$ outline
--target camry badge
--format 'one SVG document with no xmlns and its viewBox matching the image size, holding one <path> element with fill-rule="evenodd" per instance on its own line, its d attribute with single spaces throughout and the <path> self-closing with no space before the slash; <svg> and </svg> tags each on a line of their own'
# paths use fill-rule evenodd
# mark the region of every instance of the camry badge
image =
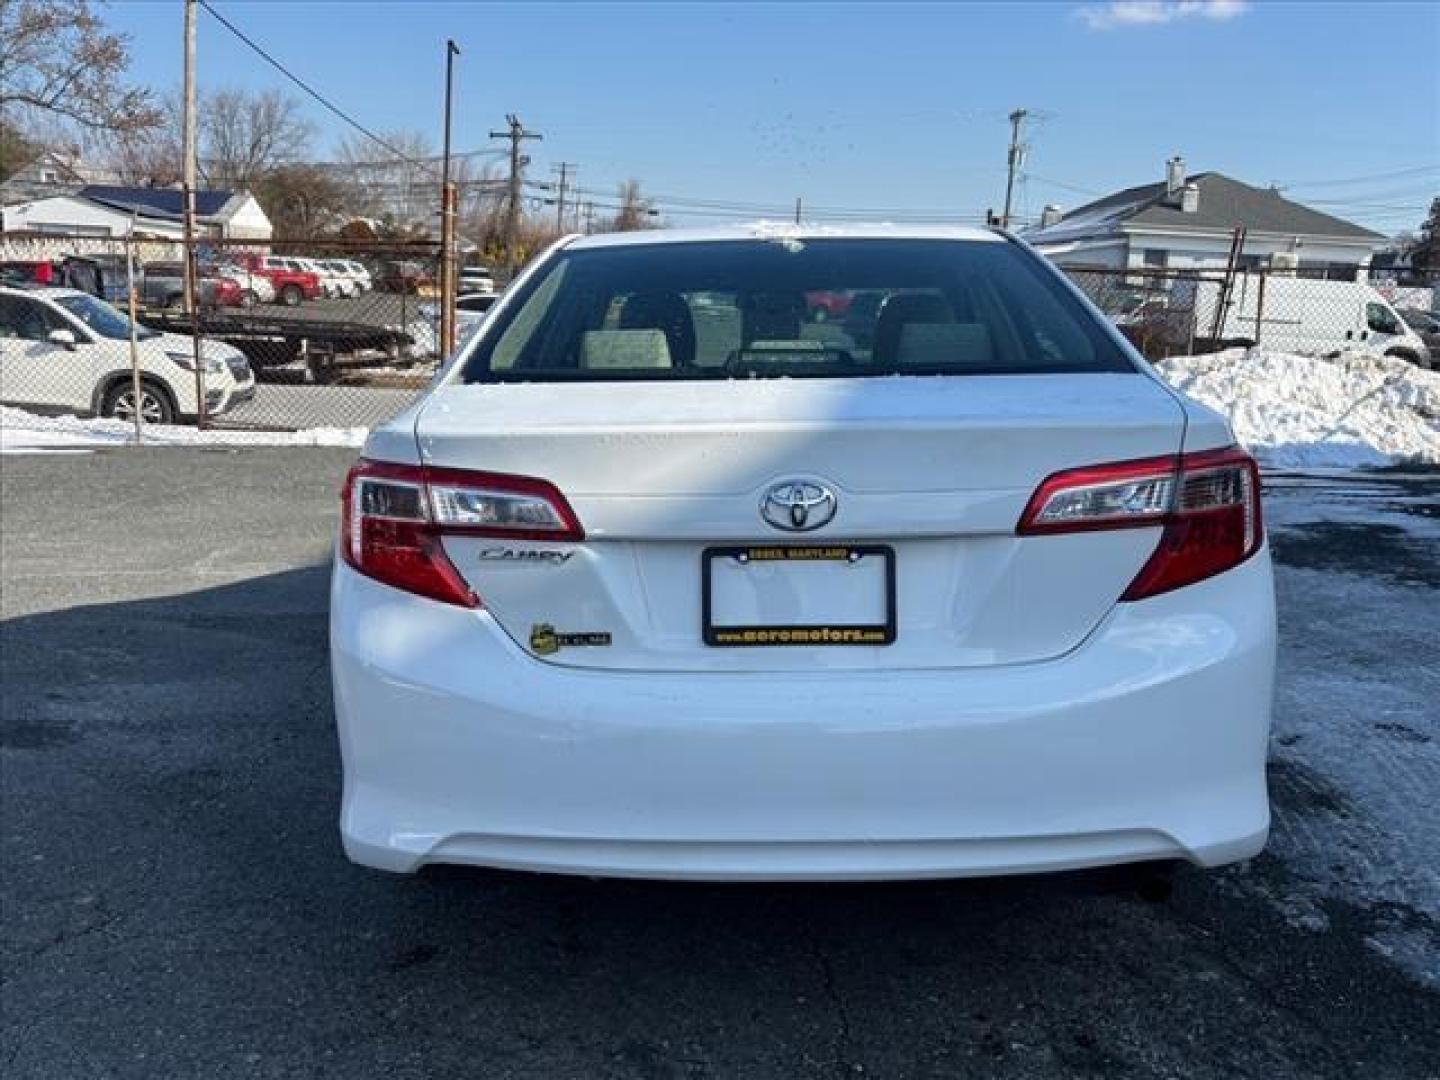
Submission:
<svg viewBox="0 0 1440 1080">
<path fill-rule="evenodd" d="M 837 496 L 829 487 L 814 481 L 804 480 L 787 480 L 767 488 L 760 505 L 760 513 L 766 522 L 781 530 L 795 532 L 810 531 L 820 528 L 832 520 L 838 508 Z"/>
</svg>

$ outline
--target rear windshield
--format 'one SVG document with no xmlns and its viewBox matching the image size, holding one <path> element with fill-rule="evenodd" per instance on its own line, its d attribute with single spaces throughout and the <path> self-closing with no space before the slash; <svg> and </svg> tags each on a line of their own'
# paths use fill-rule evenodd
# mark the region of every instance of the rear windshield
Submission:
<svg viewBox="0 0 1440 1080">
<path fill-rule="evenodd" d="M 1063 373 L 1133 371 L 1133 364 L 1080 303 L 1036 257 L 1011 243 L 982 241 L 794 239 L 660 244 L 561 251 L 527 284 L 464 362 L 465 382 L 534 381 L 692 380 L 722 378 Z"/>
</svg>

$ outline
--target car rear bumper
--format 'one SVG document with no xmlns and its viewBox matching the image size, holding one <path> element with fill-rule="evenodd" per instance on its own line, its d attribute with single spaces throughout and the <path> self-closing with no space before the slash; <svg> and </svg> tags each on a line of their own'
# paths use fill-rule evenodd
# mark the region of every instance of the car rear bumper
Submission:
<svg viewBox="0 0 1440 1080">
<path fill-rule="evenodd" d="M 337 561 L 332 592 L 332 664 L 345 782 L 340 826 L 347 854 L 358 863 L 402 873 L 436 861 L 594 875 L 745 880 L 907 878 L 1033 872 L 1169 857 L 1211 866 L 1249 857 L 1263 848 L 1270 818 L 1264 776 L 1274 662 L 1274 615 L 1268 551 L 1196 587 L 1116 608 L 1081 647 L 1044 663 L 943 671 L 795 673 L 626 673 L 562 668 L 535 659 L 516 645 L 489 615 L 420 599 L 373 582 Z"/>
</svg>

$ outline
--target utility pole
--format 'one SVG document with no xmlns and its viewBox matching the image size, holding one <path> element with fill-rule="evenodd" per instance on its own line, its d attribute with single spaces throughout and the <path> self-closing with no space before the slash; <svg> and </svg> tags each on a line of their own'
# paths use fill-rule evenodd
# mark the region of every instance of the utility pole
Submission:
<svg viewBox="0 0 1440 1080">
<path fill-rule="evenodd" d="M 540 133 L 527 131 L 518 117 L 513 113 L 506 116 L 508 130 L 499 132 L 491 131 L 490 138 L 508 138 L 510 142 L 510 163 L 508 200 L 505 233 L 506 263 L 509 277 L 513 279 L 518 268 L 517 247 L 521 206 L 521 190 L 524 168 L 529 162 L 529 158 L 521 155 L 520 148 L 524 139 L 543 139 Z"/>
<path fill-rule="evenodd" d="M 457 267 L 455 237 L 456 227 L 456 199 L 451 177 L 451 119 L 452 109 L 453 63 L 460 50 L 452 39 L 447 39 L 441 196 L 441 264 L 440 268 L 441 306 L 440 337 L 442 356 L 449 356 L 455 347 L 456 331 L 456 317 Z"/>
<path fill-rule="evenodd" d="M 189 316 L 192 339 L 192 354 L 196 391 L 196 427 L 204 427 L 207 419 L 199 317 L 195 223 L 197 158 L 196 51 L 197 0 L 185 0 L 184 10 L 183 109 L 182 129 L 183 223 L 183 240 L 184 244 L 183 277 L 184 301 Z"/>
<path fill-rule="evenodd" d="M 556 225 L 557 231 L 564 232 L 564 225 L 565 201 L 567 189 L 567 182 L 573 178 L 576 167 L 574 163 L 562 162 L 552 167 L 552 171 L 558 171 L 559 176 L 556 206 Z"/>
<path fill-rule="evenodd" d="M 1012 135 L 1007 157 L 1007 181 L 1004 208 L 1001 220 L 1001 228 L 1010 229 L 1013 193 L 1016 175 L 1023 162 L 1025 147 L 1021 140 L 1022 125 L 1028 114 L 1024 108 L 1017 108 L 1008 117 L 1012 127 Z"/>
<path fill-rule="evenodd" d="M 593 232 L 593 224 L 595 207 L 593 202 L 587 201 L 583 205 L 583 212 L 585 225 L 584 232 L 588 235 Z"/>
<path fill-rule="evenodd" d="M 802 198 L 797 196 L 795 206 L 795 212 L 794 219 L 797 226 L 801 224 L 802 216 Z"/>
</svg>

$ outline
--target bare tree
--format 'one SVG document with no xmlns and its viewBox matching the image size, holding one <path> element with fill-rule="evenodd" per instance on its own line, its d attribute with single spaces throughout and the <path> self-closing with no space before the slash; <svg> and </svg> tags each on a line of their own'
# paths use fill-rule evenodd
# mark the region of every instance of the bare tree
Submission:
<svg viewBox="0 0 1440 1080">
<path fill-rule="evenodd" d="M 231 88 L 224 88 L 200 94 L 197 106 L 198 132 L 198 166 L 201 181 L 210 187 L 250 188 L 259 184 L 270 172 L 299 160 L 313 136 L 313 126 L 303 115 L 298 101 L 274 90 L 257 93 Z M 170 186 L 180 182 L 182 170 L 182 104 L 178 94 L 168 95 L 164 102 L 163 122 L 154 129 L 112 137 L 109 164 L 123 182 L 145 186 Z"/>
<path fill-rule="evenodd" d="M 13 174 L 31 163 L 42 151 L 42 146 L 25 131 L 0 117 L 0 181 L 7 179 Z"/>
<path fill-rule="evenodd" d="M 1440 195 L 1432 200 L 1426 220 L 1422 223 L 1417 240 L 1410 252 L 1414 266 L 1418 269 L 1425 271 L 1440 269 Z"/>
<path fill-rule="evenodd" d="M 127 85 L 123 78 L 129 65 L 128 39 L 123 35 L 108 33 L 89 0 L 0 0 L 0 109 L 17 118 L 32 116 L 58 118 L 91 134 L 141 131 L 156 126 L 163 119 L 148 88 Z"/>
<path fill-rule="evenodd" d="M 651 209 L 647 201 L 643 197 L 639 180 L 631 179 L 621 184 L 618 191 L 619 206 L 613 219 L 603 226 L 602 231 L 634 231 L 646 228 L 650 223 Z"/>
<path fill-rule="evenodd" d="M 165 96 L 160 105 L 162 120 L 158 125 L 144 131 L 119 133 L 108 140 L 109 148 L 106 163 L 121 184 L 151 187 L 172 187 L 181 184 L 183 171 L 181 126 L 183 102 L 179 93 L 175 92 Z"/>
<path fill-rule="evenodd" d="M 199 106 L 200 174 L 208 186 L 250 187 L 275 168 L 299 160 L 314 134 L 314 125 L 304 118 L 298 101 L 275 89 L 257 93 L 234 88 L 225 88 L 205 93 Z"/>
<path fill-rule="evenodd" d="M 271 222 L 277 236 L 294 239 L 305 239 L 340 230 L 347 222 L 347 192 L 344 184 L 326 167 L 307 164 L 281 165 L 269 171 L 251 189 Z"/>
<path fill-rule="evenodd" d="M 394 131 L 382 133 L 382 137 L 392 150 L 358 135 L 343 139 L 338 148 L 339 161 L 345 166 L 345 178 L 353 207 L 357 213 L 378 219 L 387 219 L 407 232 L 414 227 L 428 228 L 439 203 L 439 164 L 429 137 L 419 131 Z"/>
</svg>

